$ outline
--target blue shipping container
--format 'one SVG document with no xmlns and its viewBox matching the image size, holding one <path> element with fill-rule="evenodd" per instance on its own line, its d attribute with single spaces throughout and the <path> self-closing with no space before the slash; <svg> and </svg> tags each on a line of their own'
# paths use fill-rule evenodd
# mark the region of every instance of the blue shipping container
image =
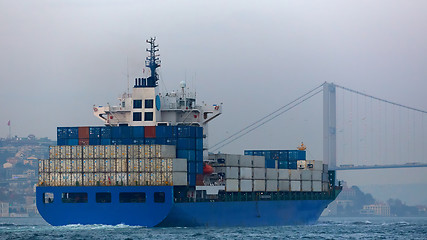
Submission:
<svg viewBox="0 0 427 240">
<path fill-rule="evenodd" d="M 65 145 L 79 145 L 79 139 L 67 139 L 66 142 L 67 144 Z"/>
<path fill-rule="evenodd" d="M 183 138 L 195 138 L 196 136 L 196 127 L 192 126 L 177 126 L 177 136 Z"/>
<path fill-rule="evenodd" d="M 78 131 L 78 127 L 69 127 L 68 130 L 68 138 L 75 138 L 73 139 L 79 138 Z"/>
<path fill-rule="evenodd" d="M 203 138 L 203 127 L 196 127 L 196 131 L 195 136 L 197 138 Z"/>
<path fill-rule="evenodd" d="M 100 138 L 101 136 L 101 127 L 89 127 L 89 138 Z"/>
<path fill-rule="evenodd" d="M 145 144 L 148 145 L 155 145 L 156 143 L 156 139 L 154 138 L 145 138 L 144 141 Z"/>
<path fill-rule="evenodd" d="M 57 139 L 64 139 L 68 138 L 68 128 L 64 127 L 58 127 L 57 130 Z"/>
<path fill-rule="evenodd" d="M 196 147 L 196 142 L 194 138 L 178 138 L 177 141 L 177 149 L 188 150 L 194 150 Z"/>
<path fill-rule="evenodd" d="M 68 139 L 57 139 L 57 144 L 58 146 L 67 145 L 67 144 L 66 140 Z"/>
<path fill-rule="evenodd" d="M 187 169 L 188 173 L 196 173 L 196 162 L 187 162 Z"/>
<path fill-rule="evenodd" d="M 266 158 L 265 163 L 266 168 L 276 168 L 276 160 L 272 159 L 267 159 Z"/>
<path fill-rule="evenodd" d="M 132 138 L 135 139 L 143 139 L 144 137 L 144 127 L 142 126 L 133 126 L 135 127 L 131 127 L 132 131 Z"/>
<path fill-rule="evenodd" d="M 188 174 L 187 176 L 188 180 L 188 185 L 191 186 L 195 186 L 196 184 L 196 174 L 190 173 L 192 174 Z"/>
<path fill-rule="evenodd" d="M 166 138 L 170 138 L 177 137 L 177 127 L 175 126 L 157 126 L 156 129 L 156 137 Z"/>
<path fill-rule="evenodd" d="M 108 126 L 104 127 L 101 127 L 100 131 L 101 137 L 101 138 L 110 139 L 111 139 L 112 135 L 111 133 L 112 129 L 111 131 L 112 128 Z"/>
<path fill-rule="evenodd" d="M 203 150 L 203 138 L 196 138 L 196 150 Z"/>
<path fill-rule="evenodd" d="M 289 163 L 288 161 L 280 160 L 278 162 L 278 168 L 281 169 L 289 169 Z"/>
<path fill-rule="evenodd" d="M 203 174 L 203 162 L 197 162 L 196 160 L 196 174 Z"/>
<path fill-rule="evenodd" d="M 198 162 L 203 162 L 203 151 L 201 150 L 196 150 L 196 155 L 195 160 Z"/>
<path fill-rule="evenodd" d="M 194 155 L 196 155 L 195 150 L 177 150 L 177 158 L 184 158 L 188 160 L 186 161 L 194 161 L 196 160 L 196 156 Z"/>
<path fill-rule="evenodd" d="M 288 169 L 289 168 L 290 169 L 297 169 L 297 160 L 293 160 L 289 161 Z"/>
<path fill-rule="evenodd" d="M 101 139 L 101 145 L 111 145 L 111 139 Z"/>
</svg>

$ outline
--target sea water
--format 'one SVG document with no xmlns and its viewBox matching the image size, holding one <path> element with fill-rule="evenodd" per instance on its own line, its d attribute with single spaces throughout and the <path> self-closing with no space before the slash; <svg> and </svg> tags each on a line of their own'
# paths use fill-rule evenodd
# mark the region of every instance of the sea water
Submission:
<svg viewBox="0 0 427 240">
<path fill-rule="evenodd" d="M 320 218 L 316 224 L 310 225 L 284 226 L 258 227 L 241 227 L 219 228 L 212 227 L 182 228 L 150 228 L 121 225 L 110 226 L 106 225 L 71 225 L 55 227 L 48 224 L 41 218 L 0 218 L 0 239 L 116 239 L 150 239 L 154 240 L 161 239 L 165 239 L 169 240 L 176 239 L 182 240 L 187 239 L 270 239 L 383 239 L 427 239 L 427 218 Z"/>
</svg>

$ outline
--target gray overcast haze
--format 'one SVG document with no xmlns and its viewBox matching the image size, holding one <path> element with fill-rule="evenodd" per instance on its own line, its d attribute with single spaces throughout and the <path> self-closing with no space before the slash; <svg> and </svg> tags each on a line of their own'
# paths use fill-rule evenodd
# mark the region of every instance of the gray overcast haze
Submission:
<svg viewBox="0 0 427 240">
<path fill-rule="evenodd" d="M 131 79 L 141 76 L 145 58 L 146 38 L 157 36 L 162 63 L 160 70 L 161 89 L 176 90 L 180 81 L 186 80 L 189 87 L 196 89 L 199 102 L 224 103 L 223 114 L 210 124 L 211 144 L 215 143 L 326 81 L 334 83 L 416 108 L 427 110 L 427 1 L 163 1 L 0 1 L 0 138 L 8 135 L 7 121 L 11 121 L 13 135 L 26 136 L 31 133 L 37 136 L 56 139 L 56 126 L 88 126 L 101 124 L 92 114 L 92 105 L 115 104 L 119 95 L 127 90 L 127 70 Z M 257 148 L 294 149 L 302 140 L 309 146 L 309 158 L 322 159 L 321 99 L 320 94 L 300 107 L 276 119 L 220 151 L 240 154 L 244 149 Z M 338 175 L 352 184 L 423 183 L 427 181 L 426 168 L 341 173 Z M 405 179 L 395 178 L 405 172 Z"/>
</svg>

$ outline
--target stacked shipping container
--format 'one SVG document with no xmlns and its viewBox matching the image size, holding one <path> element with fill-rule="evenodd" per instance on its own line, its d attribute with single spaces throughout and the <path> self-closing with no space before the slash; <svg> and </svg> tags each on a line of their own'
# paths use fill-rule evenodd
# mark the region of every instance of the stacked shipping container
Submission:
<svg viewBox="0 0 427 240">
<path fill-rule="evenodd" d="M 176 157 L 179 158 L 187 159 L 187 177 L 188 185 L 195 186 L 197 179 L 203 179 L 203 128 L 201 127 L 181 125 L 183 126 L 122 126 L 112 127 L 108 126 L 102 127 L 57 127 L 57 146 L 69 146 L 84 145 L 97 146 L 102 145 L 107 146 L 114 145 L 118 146 L 127 145 L 171 145 L 176 146 Z M 136 178 L 133 173 L 126 178 L 130 178 L 133 183 Z M 125 180 L 122 176 L 120 180 Z"/>
<path fill-rule="evenodd" d="M 246 192 L 259 191 L 274 192 L 278 191 L 305 192 L 320 192 L 329 190 L 329 182 L 327 165 L 322 163 L 322 161 L 308 160 L 298 160 L 296 164 L 300 167 L 296 169 L 281 169 L 277 167 L 269 168 L 265 168 L 265 159 L 261 156 L 243 155 L 221 154 L 212 154 L 208 157 L 213 163 L 213 167 L 216 173 L 224 177 L 225 181 L 226 191 L 231 192 Z"/>
<path fill-rule="evenodd" d="M 265 168 L 291 169 L 297 169 L 297 160 L 306 160 L 306 152 L 298 150 L 245 150 L 243 155 L 260 156 L 265 156 Z"/>
<path fill-rule="evenodd" d="M 110 186 L 121 185 L 126 186 L 149 185 L 187 185 L 187 159 L 176 159 L 176 150 L 175 146 L 167 145 L 112 145 L 80 146 L 50 146 L 49 159 L 39 161 L 39 186 Z"/>
</svg>

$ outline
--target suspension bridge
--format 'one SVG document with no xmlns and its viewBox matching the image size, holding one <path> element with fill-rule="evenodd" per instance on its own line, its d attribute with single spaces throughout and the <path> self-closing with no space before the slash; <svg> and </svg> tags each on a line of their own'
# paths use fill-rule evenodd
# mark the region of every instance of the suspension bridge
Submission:
<svg viewBox="0 0 427 240">
<path fill-rule="evenodd" d="M 243 137 L 253 131 L 308 101 L 318 95 L 323 95 L 323 161 L 329 164 L 329 169 L 342 170 L 351 170 L 397 168 L 427 167 L 427 121 L 427 111 L 422 110 L 377 97 L 332 83 L 325 82 L 292 101 L 280 107 L 274 111 L 252 123 L 210 147 L 209 151 L 216 151 Z"/>
</svg>

